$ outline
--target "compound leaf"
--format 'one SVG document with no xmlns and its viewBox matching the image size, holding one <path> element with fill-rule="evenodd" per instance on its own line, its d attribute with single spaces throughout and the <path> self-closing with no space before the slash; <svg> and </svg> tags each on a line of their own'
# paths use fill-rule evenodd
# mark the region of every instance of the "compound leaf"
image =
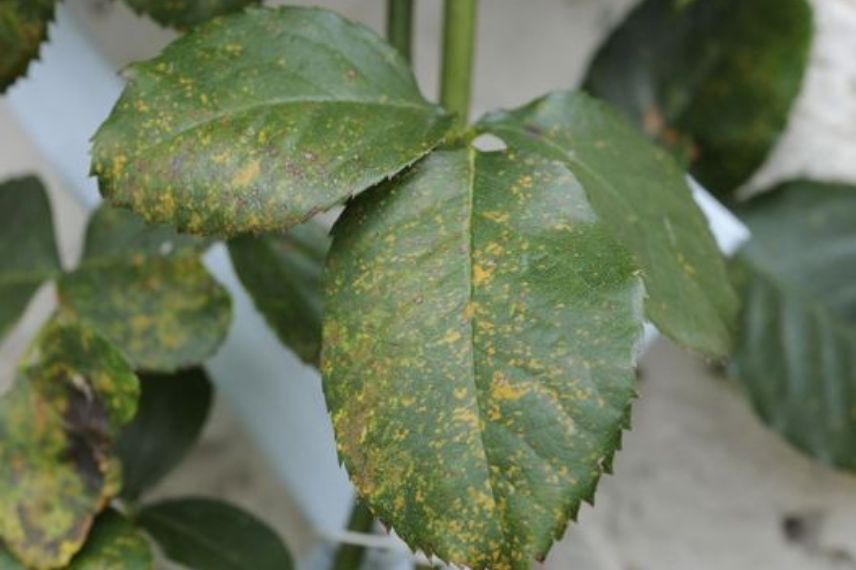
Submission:
<svg viewBox="0 0 856 570">
<path fill-rule="evenodd" d="M 856 471 L 856 287 L 856 186 L 803 181 L 785 183 L 736 210 L 752 231 L 752 239 L 738 254 L 733 263 L 733 273 L 743 299 L 742 329 L 734 359 L 734 369 L 761 418 L 795 446 L 825 463 Z"/>
<path fill-rule="evenodd" d="M 284 230 L 398 172 L 439 144 L 451 128 L 451 119 L 442 109 L 424 100 L 404 59 L 372 32 L 325 10 L 290 7 L 277 9 L 255 9 L 209 22 L 176 41 L 158 58 L 129 68 L 127 88 L 111 115 L 95 136 L 92 169 L 98 177 L 102 193 L 114 204 L 130 207 L 150 221 L 166 221 L 192 233 L 233 235 L 253 231 Z"/>
<path fill-rule="evenodd" d="M 139 13 L 146 14 L 161 25 L 184 29 L 201 24 L 215 17 L 237 11 L 254 4 L 258 4 L 261 0 L 125 0 L 130 7 Z"/>
<path fill-rule="evenodd" d="M 144 374 L 139 377 L 142 391 L 137 415 L 131 423 L 126 426 L 117 442 L 116 451 L 123 466 L 123 480 L 122 497 L 130 501 L 135 501 L 146 491 L 163 479 L 186 455 L 198 439 L 207 418 L 213 395 L 213 387 L 204 370 L 199 367 L 169 375 Z"/>
<path fill-rule="evenodd" d="M 331 242 L 325 228 L 316 222 L 311 221 L 293 228 L 284 234 L 248 235 L 239 237 L 229 241 L 229 249 L 235 269 L 242 283 L 253 299 L 256 306 L 285 345 L 290 347 L 306 363 L 317 365 L 320 353 L 322 308 L 321 289 L 321 272 Z"/>
<path fill-rule="evenodd" d="M 16 79 L 25 73 L 31 61 L 37 57 L 41 43 L 46 39 L 48 24 L 53 17 L 56 0 L 0 0 L 0 93 L 4 92 Z"/>
<path fill-rule="evenodd" d="M 138 522 L 156 541 L 170 559 L 190 568 L 212 570 L 291 570 L 293 566 L 290 554 L 278 536 L 263 522 L 246 512 L 226 503 L 205 499 L 179 499 L 159 503 L 145 507 L 139 513 Z"/>
<path fill-rule="evenodd" d="M 619 445 L 634 394 L 634 353 L 642 328 L 642 283 L 631 255 L 615 241 L 589 205 L 582 187 L 565 165 L 513 146 L 503 153 L 481 153 L 468 148 L 437 151 L 395 179 L 355 199 L 333 229 L 334 241 L 326 267 L 322 372 L 340 455 L 359 493 L 372 511 L 413 547 L 471 569 L 529 569 L 532 558 L 542 558 L 584 500 L 591 500 L 597 481 Z"/>
<path fill-rule="evenodd" d="M 692 172 L 705 187 L 724 197 L 745 181 L 761 166 L 786 124 L 791 107 L 798 94 L 807 61 L 812 35 L 812 13 L 807 0 L 644 0 L 610 36 L 591 63 L 584 89 L 616 106 L 650 136 L 690 163 Z"/>
<path fill-rule="evenodd" d="M 514 110 L 494 113 L 482 119 L 479 128 L 502 137 L 506 142 L 563 162 L 579 180 L 594 210 L 618 241 L 634 254 L 641 269 L 647 292 L 646 309 L 648 316 L 663 333 L 687 347 L 715 356 L 727 356 L 732 345 L 738 307 L 736 296 L 729 282 L 725 265 L 703 215 L 694 202 L 683 173 L 668 155 L 648 142 L 608 107 L 580 93 L 558 92 Z"/>
<path fill-rule="evenodd" d="M 44 188 L 36 177 L 25 177 L 0 184 L 0 340 L 21 316 L 34 293 L 43 282 L 55 276 L 61 270 L 54 233 L 50 205 Z"/>
<path fill-rule="evenodd" d="M 89 323 L 125 352 L 136 369 L 169 372 L 201 363 L 214 353 L 224 339 L 231 319 L 231 301 L 225 289 L 211 277 L 199 259 L 199 252 L 206 242 L 178 235 L 171 230 L 160 227 L 147 228 L 130 212 L 99 212 L 92 217 L 87 234 L 86 252 L 78 269 L 61 277 L 58 283 L 60 299 L 64 312 Z"/>
<path fill-rule="evenodd" d="M 112 443 L 119 430 L 135 414 L 139 388 L 137 378 L 121 354 L 92 330 L 76 324 L 66 324 L 55 320 L 46 325 L 22 363 L 20 374 L 11 390 L 0 399 L 0 522 L 0 539 L 27 567 L 39 569 L 64 566 L 80 548 L 85 540 L 94 517 L 120 489 L 119 465 L 112 453 Z"/>
<path fill-rule="evenodd" d="M 125 516 L 112 509 L 108 509 L 98 516 L 83 548 L 68 566 L 68 570 L 150 570 L 154 568 L 154 558 L 148 541 Z"/>
</svg>

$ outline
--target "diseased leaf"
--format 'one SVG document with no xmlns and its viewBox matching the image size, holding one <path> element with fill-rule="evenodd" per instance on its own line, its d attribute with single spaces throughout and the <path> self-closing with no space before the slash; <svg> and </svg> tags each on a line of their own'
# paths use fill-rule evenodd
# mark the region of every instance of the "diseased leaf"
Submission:
<svg viewBox="0 0 856 570">
<path fill-rule="evenodd" d="M 479 129 L 499 135 L 508 143 L 563 162 L 579 180 L 594 210 L 617 240 L 634 254 L 642 272 L 647 291 L 646 310 L 648 316 L 663 333 L 685 346 L 715 356 L 726 356 L 732 344 L 738 308 L 736 297 L 729 283 L 725 266 L 704 217 L 694 202 L 683 174 L 668 155 L 648 143 L 605 105 L 579 93 L 558 92 L 547 96 L 515 110 L 490 114 L 481 121 Z"/>
<path fill-rule="evenodd" d="M 123 431 L 117 443 L 116 450 L 123 467 L 123 480 L 122 497 L 130 501 L 137 501 L 142 494 L 160 481 L 182 460 L 198 439 L 207 418 L 212 399 L 213 388 L 204 370 L 199 367 L 170 375 L 144 375 L 140 377 L 142 392 L 137 415 Z"/>
<path fill-rule="evenodd" d="M 127 4 L 136 11 L 149 16 L 162 25 L 185 29 L 205 22 L 215 17 L 223 15 L 240 10 L 250 5 L 258 4 L 261 0 L 126 0 Z"/>
<path fill-rule="evenodd" d="M 112 509 L 108 509 L 97 518 L 85 545 L 68 567 L 68 570 L 151 570 L 154 566 L 153 555 L 146 539 L 125 516 Z"/>
<path fill-rule="evenodd" d="M 278 536 L 264 523 L 250 514 L 226 503 L 205 499 L 181 499 L 163 502 L 143 508 L 139 513 L 138 522 L 158 543 L 170 559 L 190 568 L 210 570 L 291 570 L 293 566 L 290 554 Z"/>
<path fill-rule="evenodd" d="M 22 315 L 32 296 L 43 282 L 55 276 L 61 270 L 54 234 L 50 205 L 44 188 L 36 177 L 25 177 L 0 184 L 0 340 Z"/>
<path fill-rule="evenodd" d="M 751 201 L 737 210 L 752 232 L 752 238 L 733 260 L 733 274 L 743 297 L 742 329 L 734 359 L 734 369 L 761 418 L 794 445 L 823 462 L 856 471 L 856 277 L 856 186 L 797 181 L 785 184 Z"/>
<path fill-rule="evenodd" d="M 56 0 L 0 0 L 0 93 L 2 93 L 19 77 L 25 73 L 30 63 L 38 54 L 40 44 L 47 38 L 47 26 L 53 15 Z"/>
<path fill-rule="evenodd" d="M 231 316 L 230 299 L 226 291 L 209 275 L 200 261 L 194 257 L 183 256 L 173 260 L 157 258 L 114 260 L 107 264 L 85 264 L 73 273 L 63 276 L 59 282 L 60 299 L 65 311 L 91 324 L 123 350 L 135 367 L 149 371 L 172 371 L 201 363 L 213 354 L 225 338 Z"/>
<path fill-rule="evenodd" d="M 176 41 L 157 59 L 130 67 L 128 86 L 111 115 L 95 136 L 92 171 L 98 176 L 102 193 L 115 204 L 132 208 L 151 221 L 166 221 L 192 233 L 228 234 L 286 229 L 398 172 L 440 143 L 451 127 L 451 118 L 440 108 L 425 101 L 405 60 L 371 31 L 325 10 L 290 7 L 277 9 L 255 9 L 209 22 Z"/>
<path fill-rule="evenodd" d="M 102 205 L 92 215 L 87 226 L 83 262 L 97 262 L 105 258 L 142 256 L 173 257 L 187 253 L 203 253 L 210 244 L 210 240 L 178 233 L 168 226 L 147 224 L 140 217 L 129 211 Z"/>
<path fill-rule="evenodd" d="M 169 372 L 201 363 L 213 354 L 225 338 L 231 318 L 231 303 L 227 291 L 210 276 L 200 261 L 198 253 L 206 242 L 175 234 L 162 227 L 146 228 L 129 213 L 103 212 L 106 206 L 93 216 L 87 234 L 86 253 L 78 269 L 59 278 L 59 295 L 63 311 L 89 323 L 124 351 L 134 366 L 142 370 Z"/>
<path fill-rule="evenodd" d="M 322 362 L 325 393 L 335 428 L 339 453 L 358 491 L 375 514 L 414 548 L 476 570 L 528 569 L 533 558 L 543 558 L 584 500 L 591 500 L 599 477 L 619 445 L 634 394 L 634 358 L 642 327 L 642 284 L 631 255 L 614 241 L 589 204 L 582 187 L 565 165 L 513 145 L 506 152 L 483 154 L 469 148 L 434 152 L 406 173 L 352 201 L 336 225 L 325 276 L 325 308 Z"/>
<path fill-rule="evenodd" d="M 321 273 L 330 243 L 330 239 L 324 227 L 314 221 L 293 228 L 284 234 L 272 234 L 257 236 L 245 235 L 229 241 L 229 249 L 234 266 L 241 281 L 254 300 L 256 306 L 284 344 L 292 349 L 306 363 L 317 365 L 321 346 L 321 324 L 322 310 L 321 287 Z"/>
<path fill-rule="evenodd" d="M 685 161 L 692 162 L 692 172 L 706 188 L 724 197 L 743 183 L 761 166 L 786 124 L 792 104 L 798 94 L 806 65 L 813 31 L 811 10 L 807 0 L 644 0 L 611 35 L 591 63 L 584 89 L 616 106 L 638 126 Z"/>
<path fill-rule="evenodd" d="M 90 329 L 77 325 L 51 321 L 40 334 L 22 363 L 19 376 L 11 390 L 0 399 L 0 539 L 27 567 L 39 569 L 64 566 L 82 546 L 94 517 L 119 490 L 120 468 L 112 453 L 112 443 L 120 428 L 134 416 L 139 391 L 137 378 L 120 353 Z"/>
</svg>

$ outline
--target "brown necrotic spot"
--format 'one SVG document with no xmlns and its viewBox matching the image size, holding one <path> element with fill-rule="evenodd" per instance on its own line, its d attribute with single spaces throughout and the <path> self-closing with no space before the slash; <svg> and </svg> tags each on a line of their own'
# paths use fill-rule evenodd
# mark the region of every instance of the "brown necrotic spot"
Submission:
<svg viewBox="0 0 856 570">
<path fill-rule="evenodd" d="M 104 480 L 103 463 L 107 453 L 110 439 L 108 413 L 100 399 L 70 384 L 68 388 L 68 406 L 65 413 L 64 420 L 68 440 L 63 459 L 73 464 L 87 489 L 97 492 L 102 488 Z"/>
</svg>

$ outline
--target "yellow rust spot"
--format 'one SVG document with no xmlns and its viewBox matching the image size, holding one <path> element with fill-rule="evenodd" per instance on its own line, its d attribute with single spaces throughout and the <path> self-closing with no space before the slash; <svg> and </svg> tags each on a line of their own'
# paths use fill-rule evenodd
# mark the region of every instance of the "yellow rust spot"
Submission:
<svg viewBox="0 0 856 570">
<path fill-rule="evenodd" d="M 254 182 L 259 176 L 261 172 L 260 163 L 258 160 L 252 160 L 245 166 L 236 173 L 232 180 L 232 185 L 243 188 L 248 186 Z"/>
<path fill-rule="evenodd" d="M 508 222 L 510 218 L 510 214 L 506 211 L 486 211 L 482 213 L 483 217 L 489 220 L 500 224 L 504 224 Z"/>
<path fill-rule="evenodd" d="M 466 424 L 474 428 L 478 427 L 479 423 L 477 414 L 472 409 L 464 407 L 459 407 L 454 409 L 453 414 L 453 420 L 457 422 Z"/>
<path fill-rule="evenodd" d="M 444 338 L 444 342 L 448 344 L 452 344 L 456 342 L 461 339 L 461 333 L 456 329 L 449 329 L 446 333 Z"/>
<path fill-rule="evenodd" d="M 491 388 L 491 395 L 493 399 L 508 401 L 515 401 L 520 399 L 527 393 L 526 389 L 515 386 L 509 379 L 500 372 L 497 371 L 493 373 Z"/>
<path fill-rule="evenodd" d="M 487 269 L 478 264 L 474 264 L 473 269 L 473 282 L 476 286 L 484 284 L 492 278 L 493 270 L 492 266 Z"/>
</svg>

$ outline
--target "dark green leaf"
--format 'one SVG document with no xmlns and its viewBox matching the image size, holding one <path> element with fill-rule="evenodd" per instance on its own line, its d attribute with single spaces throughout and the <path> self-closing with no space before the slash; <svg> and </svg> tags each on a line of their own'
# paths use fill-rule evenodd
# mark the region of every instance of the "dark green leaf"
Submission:
<svg viewBox="0 0 856 570">
<path fill-rule="evenodd" d="M 695 204 L 682 172 L 667 154 L 653 146 L 606 106 L 580 93 L 555 93 L 513 111 L 494 113 L 482 120 L 480 128 L 499 135 L 507 142 L 564 162 L 582 186 L 594 210 L 622 245 L 634 253 L 647 289 L 646 313 L 663 333 L 687 347 L 716 356 L 727 356 L 732 343 L 738 308 L 736 297 L 729 283 L 725 266 L 704 217 Z"/>
<path fill-rule="evenodd" d="M 741 207 L 738 212 L 752 231 L 752 239 L 738 254 L 733 263 L 733 272 L 743 297 L 742 331 L 734 359 L 735 369 L 760 416 L 774 429 L 799 448 L 826 463 L 856 471 L 856 286 L 856 187 L 800 181 L 785 184 Z"/>
<path fill-rule="evenodd" d="M 17 78 L 25 73 L 30 63 L 38 54 L 41 43 L 46 39 L 48 23 L 52 19 L 56 0 L 0 0 L 0 93 L 4 92 Z"/>
<path fill-rule="evenodd" d="M 127 4 L 140 13 L 146 14 L 162 25 L 185 29 L 205 22 L 215 17 L 223 15 L 240 10 L 250 5 L 258 4 L 261 0 L 126 0 Z"/>
<path fill-rule="evenodd" d="M 120 489 L 120 466 L 112 453 L 112 443 L 121 428 L 135 414 L 139 388 L 137 378 L 120 353 L 91 329 L 52 320 L 40 334 L 22 364 L 20 374 L 12 389 L 0 399 L 0 517 L 0 540 L 29 567 L 41 569 L 65 565 L 83 544 L 94 517 Z"/>
<path fill-rule="evenodd" d="M 25 177 L 0 184 L 0 340 L 21 316 L 33 294 L 42 283 L 59 272 L 60 263 L 56 247 L 49 201 L 44 188 L 35 177 Z"/>
<path fill-rule="evenodd" d="M 166 221 L 192 233 L 229 234 L 286 229 L 396 173 L 440 143 L 452 125 L 450 116 L 424 100 L 404 59 L 372 32 L 327 11 L 303 8 L 251 9 L 210 22 L 176 41 L 158 58 L 129 68 L 129 84 L 111 115 L 95 136 L 93 166 L 103 194 L 115 204 L 130 207 L 151 221 Z"/>
<path fill-rule="evenodd" d="M 812 33 L 811 9 L 805 0 L 644 0 L 606 42 L 592 62 L 585 85 L 587 91 L 612 103 L 650 136 L 692 163 L 692 172 L 706 188 L 724 196 L 748 179 L 761 165 L 786 124 L 790 109 L 799 91 L 808 56 Z"/>
<path fill-rule="evenodd" d="M 115 449 L 123 465 L 123 482 L 122 497 L 134 502 L 147 490 L 156 484 L 182 460 L 198 439 L 207 418 L 212 398 L 213 388 L 204 370 L 197 368 L 170 375 L 142 375 L 140 379 L 142 391 L 138 413 L 134 419 L 123 431 Z"/>
<path fill-rule="evenodd" d="M 204 499 L 180 499 L 160 503 L 144 508 L 139 515 L 138 522 L 159 544 L 170 559 L 195 570 L 292 570 L 291 556 L 278 536 L 263 522 L 246 512 L 223 502 Z"/>
<path fill-rule="evenodd" d="M 361 497 L 378 517 L 415 548 L 476 569 L 529 569 L 532 558 L 542 558 L 584 500 L 591 500 L 597 481 L 619 445 L 634 394 L 634 351 L 641 334 L 643 287 L 631 255 L 615 242 L 591 208 L 580 184 L 564 165 L 512 145 L 507 152 L 483 154 L 468 148 L 435 152 L 404 174 L 355 200 L 334 228 L 334 242 L 326 265 L 323 370 L 325 393 L 333 419 L 340 454 Z"/>
<path fill-rule="evenodd" d="M 322 307 L 321 292 L 321 271 L 331 241 L 324 227 L 314 221 L 292 228 L 287 234 L 272 234 L 257 236 L 242 236 L 229 241 L 229 248 L 234 266 L 241 281 L 254 300 L 256 306 L 284 344 L 290 347 L 305 362 L 317 365 L 320 352 Z"/>
<path fill-rule="evenodd" d="M 58 284 L 61 303 L 64 311 L 91 324 L 124 351 L 135 367 L 143 370 L 169 372 L 201 363 L 214 353 L 225 338 L 231 316 L 231 304 L 227 291 L 209 275 L 199 259 L 198 252 L 206 243 L 195 239 L 176 235 L 163 227 L 146 228 L 130 214 L 100 211 L 94 215 L 87 233 L 86 253 L 78 269 L 61 277 Z"/>
<path fill-rule="evenodd" d="M 146 539 L 126 517 L 112 509 L 108 509 L 97 518 L 84 547 L 68 566 L 68 570 L 151 570 L 154 566 L 153 555 Z"/>
<path fill-rule="evenodd" d="M 170 226 L 147 224 L 138 216 L 129 211 L 102 205 L 92 214 L 87 227 L 83 264 L 89 261 L 98 263 L 99 259 L 120 257 L 143 256 L 172 257 L 187 253 L 202 253 L 210 244 L 210 240 L 176 233 Z"/>
</svg>

